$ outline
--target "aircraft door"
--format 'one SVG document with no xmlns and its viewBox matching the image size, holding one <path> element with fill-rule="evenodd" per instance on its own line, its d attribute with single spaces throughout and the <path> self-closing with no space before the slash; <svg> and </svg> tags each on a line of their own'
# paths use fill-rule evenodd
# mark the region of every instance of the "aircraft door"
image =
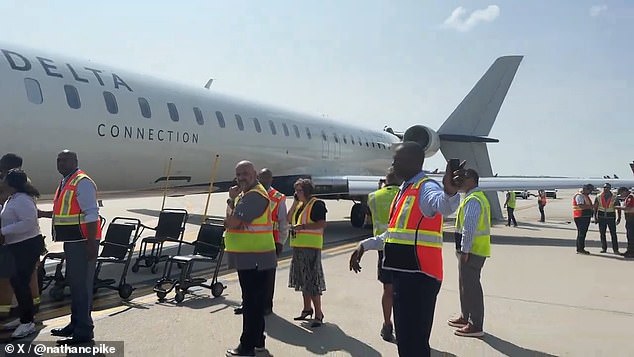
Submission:
<svg viewBox="0 0 634 357">
<path fill-rule="evenodd" d="M 334 137 L 334 142 L 332 143 L 333 147 L 332 151 L 333 155 L 333 159 L 337 160 L 340 159 L 341 155 L 341 137 L 340 139 L 336 133 L 332 136 Z"/>
<path fill-rule="evenodd" d="M 324 131 L 322 131 L 321 134 L 322 138 L 321 143 L 322 141 L 322 159 L 329 159 L 330 151 L 330 144 L 326 135 Z"/>
</svg>

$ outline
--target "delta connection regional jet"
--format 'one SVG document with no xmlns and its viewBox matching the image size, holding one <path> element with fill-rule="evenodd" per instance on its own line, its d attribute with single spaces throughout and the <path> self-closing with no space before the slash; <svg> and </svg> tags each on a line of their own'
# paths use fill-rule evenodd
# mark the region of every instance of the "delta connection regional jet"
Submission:
<svg viewBox="0 0 634 357">
<path fill-rule="evenodd" d="M 499 178 L 493 176 L 486 144 L 499 141 L 488 137 L 490 131 L 521 61 L 521 56 L 499 57 L 444 123 L 437 131 L 420 124 L 414 124 L 402 134 L 391 129 L 377 130 L 347 124 L 342 120 L 330 120 L 229 97 L 204 88 L 188 87 L 91 63 L 0 42 L 0 153 L 14 152 L 22 156 L 31 181 L 45 193 L 52 193 L 59 179 L 54 164 L 56 154 L 65 148 L 78 152 L 81 167 L 94 178 L 102 192 L 140 192 L 162 188 L 168 178 L 171 189 L 204 191 L 209 184 L 212 165 L 217 162 L 213 184 L 220 190 L 227 189 L 234 177 L 234 167 L 237 161 L 248 159 L 260 167 L 269 167 L 276 176 L 273 185 L 286 194 L 292 194 L 292 184 L 299 176 L 313 179 L 317 193 L 325 198 L 347 199 L 356 201 L 351 210 L 351 222 L 355 227 L 364 224 L 366 195 L 375 189 L 391 163 L 391 146 L 405 139 L 420 142 L 428 158 L 441 150 L 445 158 L 462 158 L 482 176 L 480 186 L 489 193 L 494 215 L 501 216 L 496 190 L 569 188 L 591 183 L 598 185 L 608 181 L 614 186 L 634 186 L 634 180 L 614 180 Z"/>
</svg>

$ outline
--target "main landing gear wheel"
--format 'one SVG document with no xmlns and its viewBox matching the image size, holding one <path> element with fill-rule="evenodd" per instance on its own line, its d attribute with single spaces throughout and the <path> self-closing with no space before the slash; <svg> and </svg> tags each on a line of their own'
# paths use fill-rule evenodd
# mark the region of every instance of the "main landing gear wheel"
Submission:
<svg viewBox="0 0 634 357">
<path fill-rule="evenodd" d="M 350 221 L 353 227 L 358 228 L 362 228 L 365 223 L 366 211 L 364 205 L 360 203 L 355 203 L 352 207 L 350 217 Z"/>
</svg>

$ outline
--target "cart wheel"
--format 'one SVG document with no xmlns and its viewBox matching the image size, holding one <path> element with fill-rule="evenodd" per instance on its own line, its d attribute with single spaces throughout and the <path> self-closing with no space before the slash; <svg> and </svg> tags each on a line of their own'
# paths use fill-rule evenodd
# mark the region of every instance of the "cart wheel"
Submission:
<svg viewBox="0 0 634 357">
<path fill-rule="evenodd" d="M 159 301 L 164 301 L 166 296 L 166 292 L 164 292 L 158 291 L 160 292 L 156 292 L 157 297 Z"/>
<path fill-rule="evenodd" d="M 185 298 L 184 292 L 180 291 L 177 291 L 175 295 L 175 301 L 178 303 L 182 303 L 180 302 L 184 301 L 184 296 Z"/>
<path fill-rule="evenodd" d="M 155 274 L 156 272 L 157 274 L 158 269 L 158 265 L 156 264 L 154 265 L 152 265 L 151 268 L 151 273 Z"/>
<path fill-rule="evenodd" d="M 127 300 L 131 295 L 133 291 L 133 287 L 129 284 L 125 283 L 127 284 L 123 284 L 119 289 L 119 294 L 122 299 Z"/>
<path fill-rule="evenodd" d="M 144 263 L 146 267 L 150 267 L 154 264 L 154 260 L 153 257 L 148 257 L 144 259 Z"/>
<path fill-rule="evenodd" d="M 214 297 L 218 297 L 222 295 L 224 288 L 225 288 L 223 284 L 219 282 L 217 282 L 211 286 L 211 292 Z"/>
<path fill-rule="evenodd" d="M 139 270 L 139 266 L 136 262 L 132 267 L 131 269 L 133 273 L 137 273 Z"/>
<path fill-rule="evenodd" d="M 49 294 L 54 301 L 60 301 L 64 299 L 64 287 L 52 286 L 49 292 Z"/>
</svg>

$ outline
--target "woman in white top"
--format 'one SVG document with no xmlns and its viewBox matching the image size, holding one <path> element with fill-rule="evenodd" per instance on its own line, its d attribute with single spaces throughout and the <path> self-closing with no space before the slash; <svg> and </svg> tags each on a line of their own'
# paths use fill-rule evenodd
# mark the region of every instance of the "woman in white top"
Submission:
<svg viewBox="0 0 634 357">
<path fill-rule="evenodd" d="M 35 200 L 39 196 L 39 192 L 28 182 L 27 176 L 21 169 L 8 171 L 5 180 L 6 187 L 10 196 L 4 204 L 0 213 L 1 228 L 0 233 L 0 243 L 5 245 L 14 258 L 14 270 L 10 281 L 16 297 L 20 314 L 19 325 L 17 321 L 7 324 L 4 328 L 15 328 L 12 338 L 22 338 L 35 332 L 33 298 L 29 286 L 35 265 L 42 251 L 44 242 L 40 231 Z"/>
</svg>

